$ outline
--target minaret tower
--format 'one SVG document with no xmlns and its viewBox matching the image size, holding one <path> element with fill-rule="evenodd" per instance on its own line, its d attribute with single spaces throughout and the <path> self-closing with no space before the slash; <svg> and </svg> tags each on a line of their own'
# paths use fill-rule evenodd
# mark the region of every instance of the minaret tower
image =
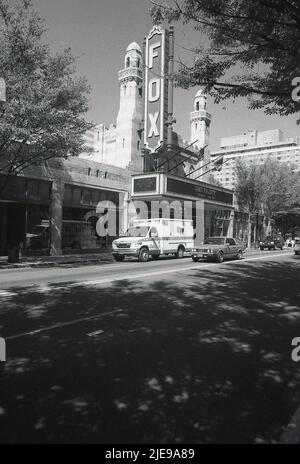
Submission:
<svg viewBox="0 0 300 464">
<path fill-rule="evenodd" d="M 127 47 L 123 69 L 119 71 L 120 99 L 120 105 L 117 118 L 116 141 L 116 159 L 114 164 L 125 168 L 130 165 L 133 171 L 142 172 L 141 139 L 142 101 L 142 84 L 143 80 L 142 63 L 142 52 L 140 47 L 135 41 Z"/>
<path fill-rule="evenodd" d="M 195 142 L 193 146 L 195 150 L 199 151 L 205 146 L 209 145 L 210 133 L 211 114 L 207 112 L 207 97 L 201 88 L 196 94 L 194 101 L 194 110 L 190 114 L 191 136 L 191 143 Z M 197 168 L 201 166 L 210 162 L 210 155 L 209 150 L 205 147 L 204 154 L 204 158 L 198 163 Z M 207 177 L 204 172 L 212 168 L 209 164 L 204 170 L 200 170 L 195 173 L 195 175 L 190 178 L 199 176 L 200 174 L 204 174 L 198 179 L 203 181 L 207 181 Z"/>
</svg>

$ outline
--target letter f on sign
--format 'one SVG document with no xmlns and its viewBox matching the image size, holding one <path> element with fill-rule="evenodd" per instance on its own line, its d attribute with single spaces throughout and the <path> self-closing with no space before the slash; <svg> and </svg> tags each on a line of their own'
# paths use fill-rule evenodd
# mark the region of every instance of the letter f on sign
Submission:
<svg viewBox="0 0 300 464">
<path fill-rule="evenodd" d="M 154 114 L 150 113 L 149 114 L 149 118 L 151 126 L 148 134 L 148 138 L 152 137 L 152 135 L 157 136 L 159 136 L 159 132 L 157 126 L 157 121 L 159 116 L 159 112 L 155 112 Z"/>
<path fill-rule="evenodd" d="M 149 68 L 151 69 L 153 66 L 153 58 L 158 57 L 158 55 L 157 51 L 153 51 L 157 48 L 161 46 L 160 42 L 156 42 L 158 43 L 151 44 L 149 47 Z"/>
</svg>

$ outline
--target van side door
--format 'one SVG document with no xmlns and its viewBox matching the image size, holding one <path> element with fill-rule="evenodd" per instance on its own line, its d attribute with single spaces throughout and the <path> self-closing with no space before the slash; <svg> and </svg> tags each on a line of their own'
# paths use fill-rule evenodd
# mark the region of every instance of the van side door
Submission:
<svg viewBox="0 0 300 464">
<path fill-rule="evenodd" d="M 152 226 L 149 232 L 149 248 L 150 252 L 153 251 L 160 252 L 160 239 L 157 228 Z"/>
</svg>

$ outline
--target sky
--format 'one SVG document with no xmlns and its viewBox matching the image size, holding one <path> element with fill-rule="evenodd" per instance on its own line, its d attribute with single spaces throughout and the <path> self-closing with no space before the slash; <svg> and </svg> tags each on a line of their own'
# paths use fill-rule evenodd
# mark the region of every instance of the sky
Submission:
<svg viewBox="0 0 300 464">
<path fill-rule="evenodd" d="M 142 47 L 143 38 L 149 33 L 152 26 L 152 22 L 148 12 L 151 5 L 150 0 L 34 0 L 35 7 L 45 19 L 45 25 L 47 29 L 45 39 L 56 51 L 70 46 L 74 54 L 79 57 L 77 65 L 78 75 L 86 77 L 92 89 L 90 101 L 89 119 L 96 123 L 112 124 L 116 121 L 119 103 L 118 72 L 123 66 L 125 53 L 128 44 L 136 40 Z M 300 127 L 296 125 L 297 116 L 283 117 L 266 115 L 260 110 L 255 111 L 247 109 L 247 102 L 241 98 L 234 102 L 228 101 L 215 104 L 209 98 L 208 103 L 208 110 L 212 115 L 210 149 L 218 149 L 221 137 L 238 134 L 251 129 L 265 130 L 277 128 L 282 129 L 286 137 L 300 137 Z M 194 88 L 187 90 L 175 89 L 174 98 L 174 116 L 177 121 L 173 128 L 186 140 L 190 140 L 189 114 L 193 109 L 193 100 L 198 88 Z M 194 39 L 198 40 L 198 36 L 189 29 L 176 22 L 175 27 L 175 60 L 180 58 L 183 62 L 189 62 L 193 57 L 192 53 L 185 50 L 195 44 Z"/>
</svg>

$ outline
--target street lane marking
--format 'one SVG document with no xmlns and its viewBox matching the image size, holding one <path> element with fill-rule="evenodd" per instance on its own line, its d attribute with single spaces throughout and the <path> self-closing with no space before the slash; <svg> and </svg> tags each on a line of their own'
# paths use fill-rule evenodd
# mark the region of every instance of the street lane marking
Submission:
<svg viewBox="0 0 300 464">
<path fill-rule="evenodd" d="M 87 336 L 91 337 L 104 333 L 104 331 L 102 330 L 98 330 L 90 333 L 87 333 Z"/>
<path fill-rule="evenodd" d="M 70 321 L 55 324 L 47 327 L 43 327 L 29 332 L 25 332 L 7 337 L 5 337 L 5 340 L 11 340 L 19 338 L 26 336 L 33 335 L 43 332 L 48 331 L 75 324 L 86 321 L 88 321 L 100 318 L 105 316 L 117 314 L 116 313 L 122 312 L 121 308 L 120 310 L 113 311 L 95 315 Z"/>
</svg>

